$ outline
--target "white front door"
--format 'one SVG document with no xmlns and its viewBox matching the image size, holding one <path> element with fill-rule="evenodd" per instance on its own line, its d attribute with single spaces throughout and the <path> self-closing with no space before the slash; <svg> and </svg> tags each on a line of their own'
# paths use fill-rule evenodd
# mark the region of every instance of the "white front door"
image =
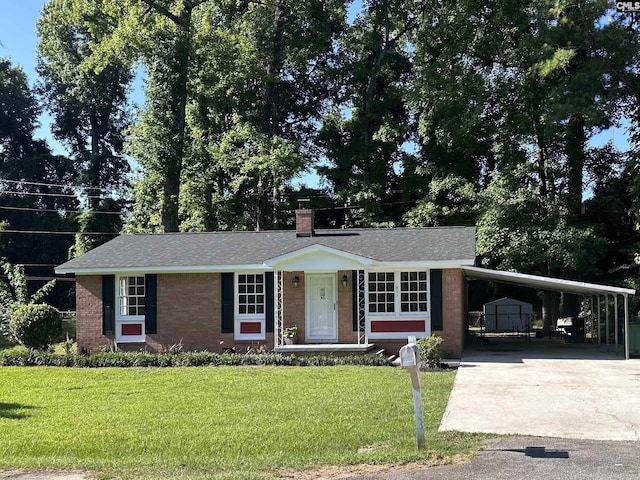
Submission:
<svg viewBox="0 0 640 480">
<path fill-rule="evenodd" d="M 337 341 L 336 288 L 336 278 L 334 274 L 309 274 L 306 279 L 306 342 L 333 342 Z"/>
</svg>

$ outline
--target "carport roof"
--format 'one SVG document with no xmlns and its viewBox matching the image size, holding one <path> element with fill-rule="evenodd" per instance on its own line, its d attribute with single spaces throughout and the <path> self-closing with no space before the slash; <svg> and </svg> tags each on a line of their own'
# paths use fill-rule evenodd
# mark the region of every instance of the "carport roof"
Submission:
<svg viewBox="0 0 640 480">
<path fill-rule="evenodd" d="M 548 277 L 496 270 L 487 269 L 478 267 L 464 266 L 462 268 L 466 277 L 470 279 L 478 279 L 520 285 L 541 290 L 559 291 L 569 293 L 585 295 L 606 294 L 613 294 L 632 295 L 637 292 L 633 289 L 588 283 Z"/>
</svg>

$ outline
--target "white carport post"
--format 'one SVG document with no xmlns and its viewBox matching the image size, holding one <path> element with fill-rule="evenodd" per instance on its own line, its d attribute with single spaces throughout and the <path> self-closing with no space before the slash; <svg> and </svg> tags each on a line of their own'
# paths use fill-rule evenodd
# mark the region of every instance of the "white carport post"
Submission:
<svg viewBox="0 0 640 480">
<path fill-rule="evenodd" d="M 593 345 L 593 338 L 595 330 L 597 324 L 596 307 L 596 296 L 592 294 L 590 298 L 591 306 L 591 342 Z"/>
<path fill-rule="evenodd" d="M 628 327 L 629 329 L 628 299 L 628 295 L 624 293 L 624 325 L 625 355 L 625 359 L 629 361 L 629 332 Z"/>
<path fill-rule="evenodd" d="M 616 345 L 615 350 L 617 356 L 618 354 L 618 349 L 619 351 L 618 345 L 619 341 L 618 334 L 618 296 L 619 295 L 615 294 L 614 299 L 614 309 L 615 309 L 614 313 L 615 339 L 615 343 Z"/>
<path fill-rule="evenodd" d="M 594 295 L 590 293 L 589 298 L 590 316 L 590 320 L 591 343 L 593 343 L 593 338 L 595 326 L 595 308 Z M 585 337 L 586 335 L 586 328 L 585 330 Z M 586 337 L 585 340 L 586 342 Z"/>
<path fill-rule="evenodd" d="M 606 350 L 608 353 L 609 349 L 609 340 L 610 336 L 609 323 L 609 294 L 607 293 L 606 292 L 605 297 L 606 318 L 606 339 L 605 337 L 606 345 Z"/>
<path fill-rule="evenodd" d="M 597 307 L 598 311 L 597 318 L 597 325 L 598 329 L 597 332 L 598 342 L 598 346 L 602 345 L 601 344 L 601 296 L 599 293 L 597 296 Z"/>
</svg>

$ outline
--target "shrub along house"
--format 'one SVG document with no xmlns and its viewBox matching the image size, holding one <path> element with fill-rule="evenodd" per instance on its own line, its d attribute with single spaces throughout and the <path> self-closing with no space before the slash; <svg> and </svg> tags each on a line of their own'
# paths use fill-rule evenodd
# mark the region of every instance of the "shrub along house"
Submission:
<svg viewBox="0 0 640 480">
<path fill-rule="evenodd" d="M 250 345 L 262 344 L 277 351 L 364 351 L 381 347 L 394 354 L 405 343 L 408 335 L 425 336 L 437 334 L 445 338 L 444 349 L 459 356 L 463 347 L 466 292 L 462 266 L 473 266 L 475 258 L 475 227 L 313 230 L 314 216 L 312 209 L 296 210 L 296 231 L 224 232 L 123 235 L 58 267 L 57 273 L 76 275 L 78 349 L 90 352 L 115 344 L 120 348 L 162 350 L 179 343 L 186 350 L 220 351 L 229 347 L 241 351 Z M 283 330 L 295 324 L 299 330 L 298 345 L 284 345 Z"/>
</svg>

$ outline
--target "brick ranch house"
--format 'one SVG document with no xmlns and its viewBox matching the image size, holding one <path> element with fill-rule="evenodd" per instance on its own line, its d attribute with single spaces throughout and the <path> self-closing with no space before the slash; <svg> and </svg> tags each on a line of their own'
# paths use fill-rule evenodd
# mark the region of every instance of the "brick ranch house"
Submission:
<svg viewBox="0 0 640 480">
<path fill-rule="evenodd" d="M 122 235 L 58 267 L 56 273 L 75 274 L 78 350 L 90 352 L 115 344 L 120 348 L 159 351 L 180 343 L 185 350 L 221 351 L 229 347 L 241 352 L 251 345 L 261 344 L 277 351 L 367 351 L 378 347 L 395 354 L 411 334 L 419 337 L 437 334 L 445 339 L 444 348 L 456 356 L 461 355 L 465 335 L 466 293 L 462 266 L 473 266 L 475 259 L 475 227 L 313 230 L 314 214 L 310 209 L 296 210 L 296 231 L 224 232 Z M 295 324 L 299 330 L 298 344 L 286 345 L 283 330 Z"/>
</svg>

